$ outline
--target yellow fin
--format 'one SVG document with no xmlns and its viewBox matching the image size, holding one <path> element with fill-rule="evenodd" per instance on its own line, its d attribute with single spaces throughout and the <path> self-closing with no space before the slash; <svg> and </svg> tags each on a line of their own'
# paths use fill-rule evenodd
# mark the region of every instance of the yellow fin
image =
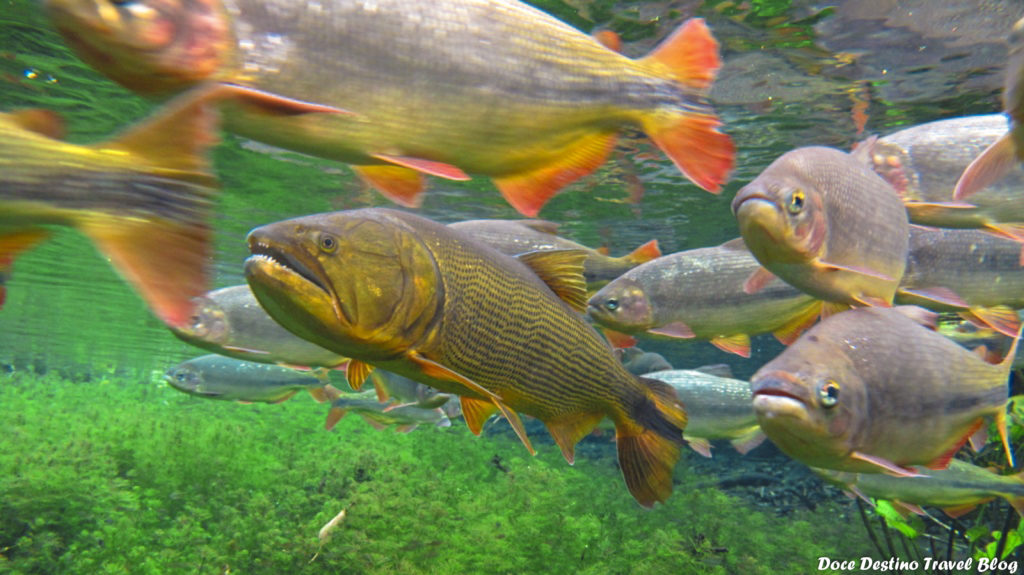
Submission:
<svg viewBox="0 0 1024 575">
<path fill-rule="evenodd" d="M 726 352 L 735 354 L 745 358 L 749 358 L 751 353 L 750 337 L 746 334 L 734 334 L 734 335 L 718 337 L 709 340 L 713 345 Z"/>
<path fill-rule="evenodd" d="M 425 375 L 437 379 L 455 382 L 484 398 L 489 399 L 501 412 L 509 422 L 520 439 L 531 455 L 536 453 L 526 433 L 521 420 L 516 412 L 505 405 L 497 395 L 469 379 L 430 359 L 415 351 L 410 351 L 407 355 L 408 359 L 417 365 Z"/>
<path fill-rule="evenodd" d="M 592 173 L 605 162 L 615 144 L 615 134 L 597 133 L 582 138 L 557 161 L 528 172 L 504 176 L 494 179 L 495 184 L 509 203 L 522 214 L 528 217 L 535 217 L 546 202 L 558 193 L 561 189 L 577 180 Z"/>
<path fill-rule="evenodd" d="M 355 359 L 351 359 L 346 370 L 346 376 L 350 387 L 355 391 L 359 391 L 374 368 L 373 366 L 364 362 Z"/>
<path fill-rule="evenodd" d="M 587 299 L 586 283 L 583 273 L 583 263 L 587 256 L 585 250 L 573 249 L 560 250 L 535 251 L 517 255 L 517 259 L 526 265 L 564 301 L 577 311 L 584 312 L 587 306 Z"/>
<path fill-rule="evenodd" d="M 370 186 L 392 201 L 404 207 L 415 208 L 420 206 L 422 202 L 422 195 L 425 185 L 423 176 L 418 172 L 409 168 L 395 165 L 366 165 L 352 167 L 353 171 Z"/>
<path fill-rule="evenodd" d="M 672 472 L 680 456 L 684 430 L 687 420 L 685 412 L 672 387 L 662 382 L 639 377 L 640 382 L 649 388 L 650 393 L 626 414 L 626 418 L 616 421 L 616 441 L 619 465 L 628 488 L 640 505 L 650 508 L 657 501 L 664 502 L 672 492 Z"/>
<path fill-rule="evenodd" d="M 467 424 L 467 426 L 474 435 L 480 435 L 484 423 L 492 416 L 500 410 L 492 401 L 471 398 L 463 396 L 460 399 L 463 417 Z"/>
<path fill-rule="evenodd" d="M 578 413 L 571 416 L 554 421 L 546 421 L 546 427 L 556 443 L 561 449 L 563 456 L 570 465 L 574 463 L 574 446 L 584 437 L 591 433 L 604 417 L 604 413 Z"/>
<path fill-rule="evenodd" d="M 817 321 L 822 309 L 822 302 L 819 300 L 810 304 L 780 327 L 776 329 L 773 333 L 780 343 L 784 345 L 790 345 L 798 339 L 801 334 L 812 326 Z"/>
</svg>

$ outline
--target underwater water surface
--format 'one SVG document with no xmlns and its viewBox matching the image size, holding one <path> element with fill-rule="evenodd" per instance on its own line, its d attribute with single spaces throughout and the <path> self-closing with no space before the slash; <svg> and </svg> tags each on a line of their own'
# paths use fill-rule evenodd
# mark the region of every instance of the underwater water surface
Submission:
<svg viewBox="0 0 1024 575">
<path fill-rule="evenodd" d="M 857 506 L 766 444 L 743 458 L 720 445 L 711 461 L 687 450 L 676 469 L 674 496 L 650 512 L 635 504 L 622 483 L 609 437 L 587 438 L 570 468 L 544 431 L 530 431 L 540 454 L 530 458 L 503 421 L 492 422 L 481 438 L 473 437 L 460 419 L 449 429 L 420 429 L 408 434 L 377 431 L 350 417 L 331 433 L 322 430 L 326 408 L 301 395 L 281 405 L 240 405 L 185 396 L 164 385 L 161 374 L 172 365 L 202 353 L 172 336 L 81 234 L 60 228 L 51 239 L 16 260 L 0 320 L 0 573 L 477 573 L 568 572 L 591 573 L 803 573 L 815 571 L 819 557 L 882 557 L 865 532 Z M 810 143 L 848 149 L 857 141 L 931 120 L 1000 111 L 1008 26 L 1024 14 L 1021 1 L 673 1 L 551 0 L 530 3 L 583 30 L 612 29 L 624 39 L 624 54 L 639 58 L 688 17 L 705 17 L 721 47 L 723 63 L 710 98 L 738 150 L 736 168 L 724 192 L 714 197 L 691 184 L 641 133 L 624 134 L 606 165 L 552 199 L 539 214 L 572 240 L 621 255 L 656 237 L 663 253 L 719 244 L 740 235 L 728 205 L 737 190 L 783 152 Z M 213 287 L 244 283 L 245 234 L 255 226 L 308 213 L 392 205 L 357 179 L 344 164 L 277 150 L 225 133 L 212 158 L 222 186 L 217 202 Z M 0 110 L 39 106 L 60 112 L 75 143 L 100 142 L 147 115 L 154 106 L 93 71 L 66 47 L 34 0 L 0 0 Z M 519 217 L 485 177 L 462 183 L 431 178 L 420 214 L 445 223 L 470 219 Z M 729 355 L 704 342 L 643 342 L 679 368 L 726 362 L 744 379 L 782 349 L 770 336 L 758 336 L 750 360 Z M 321 547 L 318 529 L 344 508 L 347 518 Z"/>
</svg>

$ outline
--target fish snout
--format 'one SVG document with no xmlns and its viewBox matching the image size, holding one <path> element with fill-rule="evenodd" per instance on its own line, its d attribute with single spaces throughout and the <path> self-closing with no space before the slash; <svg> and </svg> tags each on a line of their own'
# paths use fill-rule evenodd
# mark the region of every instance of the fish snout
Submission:
<svg viewBox="0 0 1024 575">
<path fill-rule="evenodd" d="M 781 370 L 775 370 L 762 374 L 755 374 L 751 381 L 751 388 L 752 394 L 755 399 L 759 396 L 774 396 L 788 398 L 809 405 L 810 398 L 807 384 L 797 376 L 789 372 Z"/>
</svg>

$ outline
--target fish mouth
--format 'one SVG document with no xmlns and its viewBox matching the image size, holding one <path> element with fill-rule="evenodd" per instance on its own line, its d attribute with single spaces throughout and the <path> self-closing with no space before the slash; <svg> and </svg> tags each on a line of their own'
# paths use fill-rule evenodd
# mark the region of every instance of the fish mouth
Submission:
<svg viewBox="0 0 1024 575">
<path fill-rule="evenodd" d="M 807 395 L 806 385 L 798 378 L 788 372 L 780 371 L 772 371 L 752 379 L 751 383 L 754 408 L 760 417 L 795 416 L 804 419 L 811 404 Z"/>
<path fill-rule="evenodd" d="M 270 265 L 271 267 L 289 272 L 301 278 L 321 290 L 328 296 L 332 296 L 332 290 L 323 280 L 321 276 L 301 261 L 287 253 L 261 241 L 250 242 L 250 251 L 252 255 L 247 259 L 255 264 L 262 262 Z"/>
</svg>

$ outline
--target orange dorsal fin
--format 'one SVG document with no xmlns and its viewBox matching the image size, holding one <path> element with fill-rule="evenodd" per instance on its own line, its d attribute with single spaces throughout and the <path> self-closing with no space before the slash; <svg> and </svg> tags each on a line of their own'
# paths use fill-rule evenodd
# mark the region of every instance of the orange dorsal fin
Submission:
<svg viewBox="0 0 1024 575">
<path fill-rule="evenodd" d="M 686 21 L 642 60 L 664 68 L 663 75 L 670 77 L 676 81 L 697 90 L 704 91 L 709 90 L 721 63 L 718 51 L 718 44 L 704 20 L 700 18 L 693 18 Z"/>
<path fill-rule="evenodd" d="M 601 412 L 594 413 L 578 413 L 566 418 L 546 422 L 546 427 L 556 443 L 561 449 L 563 456 L 571 466 L 574 462 L 574 446 L 584 437 L 591 433 L 598 424 L 605 416 Z"/>
<path fill-rule="evenodd" d="M 420 173 L 411 169 L 393 165 L 365 165 L 363 166 L 352 166 L 353 170 L 363 181 L 393 202 L 404 207 L 413 208 L 419 207 L 422 202 L 422 196 L 425 186 L 424 178 Z"/>
<path fill-rule="evenodd" d="M 479 436 L 485 422 L 499 411 L 498 407 L 491 401 L 471 398 L 463 396 L 460 399 L 463 417 L 467 424 L 467 426 L 473 434 Z"/>
<path fill-rule="evenodd" d="M 65 138 L 66 130 L 63 120 L 57 113 L 49 110 L 39 109 L 25 109 L 2 115 L 21 128 L 52 139 L 59 140 Z"/>
<path fill-rule="evenodd" d="M 349 385 L 354 391 L 359 391 L 374 368 L 373 366 L 359 360 L 354 359 L 350 359 L 346 371 L 346 377 Z"/>
<path fill-rule="evenodd" d="M 429 175 L 455 181 L 467 181 L 472 178 L 459 168 L 453 165 L 419 158 L 381 154 L 371 156 L 377 159 L 399 166 L 407 168 Z"/>
<path fill-rule="evenodd" d="M 807 306 L 774 331 L 773 334 L 782 345 L 790 345 L 798 339 L 801 334 L 812 326 L 817 320 L 821 312 L 823 302 L 819 301 L 814 301 Z"/>
<path fill-rule="evenodd" d="M 1017 164 L 1017 151 L 1011 132 L 1008 132 L 987 148 L 976 158 L 966 168 L 956 184 L 953 196 L 954 200 L 963 200 L 977 192 L 1002 179 Z"/>
<path fill-rule="evenodd" d="M 615 143 L 615 134 L 597 133 L 583 137 L 567 150 L 559 160 L 536 168 L 531 171 L 505 175 L 494 178 L 494 182 L 505 198 L 517 211 L 528 217 L 535 217 L 546 203 L 563 188 L 579 179 L 592 173 L 605 162 Z"/>
<path fill-rule="evenodd" d="M 751 353 L 751 345 L 749 336 L 746 334 L 734 334 L 729 336 L 723 336 L 712 338 L 710 342 L 720 349 L 726 352 L 735 354 L 745 358 L 749 358 Z"/>
<path fill-rule="evenodd" d="M 577 249 L 536 251 L 519 254 L 516 258 L 528 267 L 560 298 L 577 311 L 582 312 L 586 310 L 588 300 L 585 279 L 583 273 L 584 268 L 583 263 L 587 256 L 586 251 Z"/>
<path fill-rule="evenodd" d="M 657 239 L 653 239 L 640 246 L 624 257 L 628 261 L 637 265 L 656 259 L 662 255 Z"/>
</svg>

